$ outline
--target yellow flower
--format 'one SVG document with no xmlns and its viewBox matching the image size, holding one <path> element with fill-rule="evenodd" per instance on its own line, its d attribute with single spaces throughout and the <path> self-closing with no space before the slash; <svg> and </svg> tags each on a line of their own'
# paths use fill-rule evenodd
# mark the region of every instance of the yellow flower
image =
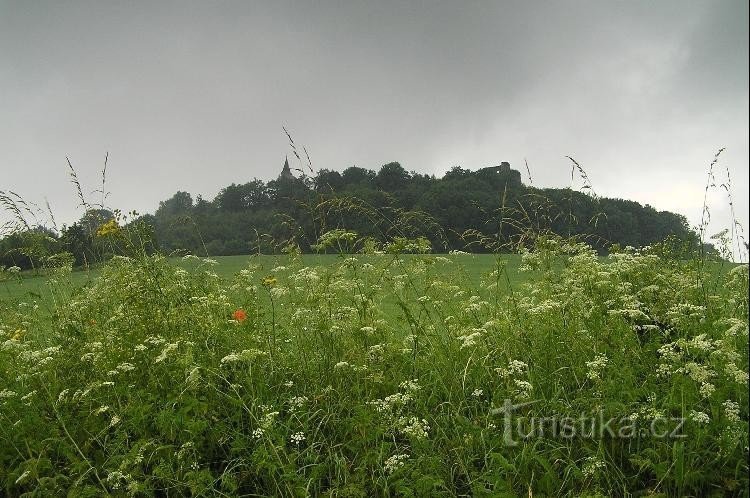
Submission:
<svg viewBox="0 0 750 498">
<path fill-rule="evenodd" d="M 271 276 L 265 276 L 262 281 L 262 285 L 266 287 L 272 287 L 277 284 L 277 280 L 275 277 Z"/>
<path fill-rule="evenodd" d="M 105 237 L 105 236 L 118 234 L 122 230 L 115 219 L 112 219 L 100 226 L 97 232 L 97 236 L 101 237 Z"/>
</svg>

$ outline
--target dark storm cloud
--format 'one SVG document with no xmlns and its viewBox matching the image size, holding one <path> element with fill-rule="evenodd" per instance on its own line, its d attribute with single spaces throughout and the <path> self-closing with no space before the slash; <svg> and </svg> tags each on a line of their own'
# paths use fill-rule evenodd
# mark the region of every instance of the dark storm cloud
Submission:
<svg viewBox="0 0 750 498">
<path fill-rule="evenodd" d="M 575 156 L 588 170 L 598 192 L 683 212 L 695 223 L 700 215 L 706 167 L 717 147 L 728 146 L 723 161 L 733 173 L 738 207 L 747 223 L 748 176 L 748 9 L 745 1 L 695 2 L 169 2 L 149 3 L 57 2 L 0 2 L 0 188 L 12 188 L 38 200 L 46 195 L 67 221 L 75 219 L 74 202 L 66 181 L 65 154 L 92 184 L 106 151 L 110 151 L 112 202 L 121 208 L 149 211 L 179 188 L 211 198 L 225 184 L 275 176 L 288 149 L 281 127 L 285 124 L 310 151 L 316 167 L 342 169 L 353 164 L 373 168 L 396 159 L 408 169 L 440 174 L 456 163 L 472 169 L 508 160 L 519 170 L 527 157 L 536 185 L 563 186 L 570 184 L 566 153 Z M 717 198 L 714 212 L 720 224 L 727 224 L 726 204 Z"/>
</svg>

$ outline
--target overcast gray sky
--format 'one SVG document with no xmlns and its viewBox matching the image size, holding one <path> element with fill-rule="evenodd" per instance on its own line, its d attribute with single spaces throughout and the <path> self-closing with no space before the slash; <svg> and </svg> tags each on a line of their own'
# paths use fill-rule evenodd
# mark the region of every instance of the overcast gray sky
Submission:
<svg viewBox="0 0 750 498">
<path fill-rule="evenodd" d="M 395 160 L 409 170 L 440 175 L 455 164 L 472 170 L 506 161 L 521 171 L 526 157 L 536 186 L 570 186 L 568 154 L 582 163 L 599 195 L 628 198 L 685 214 L 694 225 L 700 220 L 707 167 L 718 147 L 727 147 L 719 164 L 722 176 L 726 166 L 733 176 L 736 208 L 745 227 L 748 221 L 748 1 L 614 1 L 296 2 L 200 2 L 0 1 L 0 190 L 10 189 L 41 203 L 46 197 L 63 223 L 79 218 L 64 156 L 69 156 L 89 191 L 96 187 L 105 152 L 109 151 L 110 204 L 149 213 L 178 189 L 212 198 L 223 185 L 276 177 L 289 150 L 282 124 L 309 150 L 315 167 L 342 170 L 352 164 L 373 169 Z M 711 198 L 715 229 L 729 224 L 728 205 L 718 193 Z"/>
</svg>

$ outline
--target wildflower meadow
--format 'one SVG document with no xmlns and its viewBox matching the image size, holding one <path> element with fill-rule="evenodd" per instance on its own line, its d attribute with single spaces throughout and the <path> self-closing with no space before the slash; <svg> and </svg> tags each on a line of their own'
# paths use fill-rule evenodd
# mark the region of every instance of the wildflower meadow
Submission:
<svg viewBox="0 0 750 498">
<path fill-rule="evenodd" d="M 496 255 L 477 281 L 464 270 L 470 254 L 433 255 L 424 240 L 403 240 L 388 245 L 362 244 L 360 253 L 330 256 L 325 265 L 309 265 L 294 247 L 272 265 L 253 257 L 231 278 L 217 273 L 214 260 L 188 256 L 184 262 L 145 252 L 113 257 L 86 286 L 71 285 L 71 263 L 53 266 L 40 293 L 0 300 L 0 494 L 11 496 L 725 496 L 748 496 L 748 267 L 687 257 L 668 243 L 614 250 L 604 258 L 584 243 L 547 234 L 538 238 L 533 249 L 520 251 L 520 267 L 509 269 L 508 256 Z M 320 244 L 356 240 L 355 232 L 323 234 Z M 119 237 L 114 223 L 100 237 Z"/>
</svg>

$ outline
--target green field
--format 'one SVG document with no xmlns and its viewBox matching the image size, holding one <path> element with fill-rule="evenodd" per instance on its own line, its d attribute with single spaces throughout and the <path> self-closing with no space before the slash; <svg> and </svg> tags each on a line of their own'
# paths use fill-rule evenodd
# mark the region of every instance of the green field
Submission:
<svg viewBox="0 0 750 498">
<path fill-rule="evenodd" d="M 93 272 L 67 271 L 3 282 L 0 303 L 0 496 L 348 496 L 495 496 L 748 496 L 748 266 L 678 259 L 653 251 L 630 250 L 603 258 L 586 245 L 553 239 L 538 239 L 536 249 L 522 256 L 462 255 L 259 256 L 178 259 L 144 255 L 114 259 Z"/>
<path fill-rule="evenodd" d="M 460 255 L 440 255 L 459 263 L 463 271 L 474 285 L 479 285 L 481 276 L 491 270 L 498 257 L 507 262 L 508 274 L 514 284 L 524 280 L 525 276 L 517 271 L 521 259 L 518 255 L 466 254 Z M 21 279 L 0 282 L 0 299 L 44 299 L 49 297 L 50 290 L 47 284 L 49 279 L 46 275 L 36 275 L 31 272 L 25 272 Z M 221 256 L 210 258 L 219 263 L 212 268 L 222 279 L 230 279 L 249 264 L 257 264 L 268 270 L 288 262 L 289 257 L 282 255 L 249 255 L 247 256 Z M 89 284 L 101 273 L 97 268 L 89 270 L 78 269 L 72 272 L 64 284 L 73 289 Z M 316 255 L 308 254 L 302 256 L 303 264 L 311 266 L 326 266 L 341 260 L 341 255 Z M 170 258 L 171 262 L 185 268 L 195 267 L 197 263 L 179 258 Z M 412 256 L 403 254 L 400 258 L 407 260 Z M 380 256 L 381 259 L 389 256 Z"/>
</svg>

